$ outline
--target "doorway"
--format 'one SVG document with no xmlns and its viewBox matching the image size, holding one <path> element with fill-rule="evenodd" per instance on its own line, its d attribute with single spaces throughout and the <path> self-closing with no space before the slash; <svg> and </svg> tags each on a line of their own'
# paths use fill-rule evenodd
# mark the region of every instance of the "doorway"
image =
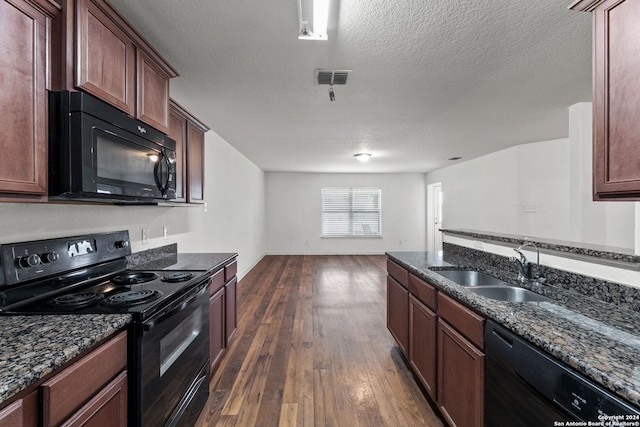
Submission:
<svg viewBox="0 0 640 427">
<path fill-rule="evenodd" d="M 442 251 L 442 232 L 439 230 L 443 227 L 442 214 L 442 188 L 441 183 L 427 185 L 427 250 L 433 252 Z"/>
</svg>

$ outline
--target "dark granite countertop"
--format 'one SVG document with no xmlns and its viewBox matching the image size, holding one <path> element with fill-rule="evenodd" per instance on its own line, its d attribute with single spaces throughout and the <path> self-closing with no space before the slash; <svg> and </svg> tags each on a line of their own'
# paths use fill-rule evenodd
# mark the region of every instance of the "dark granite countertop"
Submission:
<svg viewBox="0 0 640 427">
<path fill-rule="evenodd" d="M 160 256 L 156 255 L 144 257 L 141 257 L 137 254 L 133 254 L 132 258 L 129 263 L 129 268 L 141 270 L 204 270 L 210 273 L 215 272 L 230 262 L 233 258 L 237 257 L 237 253 L 170 253 Z"/>
<path fill-rule="evenodd" d="M 551 283 L 544 285 L 534 283 L 521 286 L 552 298 L 550 302 L 509 303 L 490 299 L 473 294 L 463 287 L 437 274 L 437 270 L 468 267 L 449 264 L 443 261 L 441 256 L 424 252 L 389 252 L 388 256 L 417 276 L 432 283 L 442 291 L 509 329 L 568 365 L 632 403 L 640 407 L 640 313 L 623 309 L 616 305 L 595 299 L 555 286 Z"/>
<path fill-rule="evenodd" d="M 0 338 L 2 345 L 0 352 L 0 403 L 16 394 L 62 366 L 109 336 L 125 327 L 132 320 L 129 314 L 115 314 L 113 315 L 74 315 L 0 316 Z"/>
</svg>

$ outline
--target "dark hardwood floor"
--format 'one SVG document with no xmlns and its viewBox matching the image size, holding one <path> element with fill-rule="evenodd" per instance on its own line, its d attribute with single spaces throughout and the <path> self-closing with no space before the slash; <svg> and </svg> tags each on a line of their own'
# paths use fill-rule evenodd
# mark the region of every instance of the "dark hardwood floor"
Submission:
<svg viewBox="0 0 640 427">
<path fill-rule="evenodd" d="M 196 426 L 336 426 L 442 426 L 441 422 L 435 415 L 404 362 L 386 326 L 386 285 L 385 256 L 266 256 L 238 283 L 238 331 L 226 355 L 211 381 L 209 401 Z"/>
</svg>

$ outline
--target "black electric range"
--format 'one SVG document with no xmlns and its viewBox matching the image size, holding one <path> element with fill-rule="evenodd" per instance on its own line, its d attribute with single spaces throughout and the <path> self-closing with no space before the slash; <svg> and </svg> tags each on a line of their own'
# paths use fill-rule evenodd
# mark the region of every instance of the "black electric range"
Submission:
<svg viewBox="0 0 640 427">
<path fill-rule="evenodd" d="M 127 268 L 127 256 L 131 254 L 128 231 L 111 232 L 0 245 L 0 315 L 33 314 L 57 315 L 62 314 L 102 314 L 125 313 L 132 317 L 128 335 L 129 425 L 186 425 L 193 421 L 208 398 L 209 352 L 209 290 L 210 278 L 205 271 L 141 271 Z"/>
</svg>

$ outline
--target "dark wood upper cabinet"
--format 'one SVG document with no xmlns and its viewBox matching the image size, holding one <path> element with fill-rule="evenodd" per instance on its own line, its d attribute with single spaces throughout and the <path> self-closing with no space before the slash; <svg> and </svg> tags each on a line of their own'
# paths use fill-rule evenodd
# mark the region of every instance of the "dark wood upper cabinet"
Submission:
<svg viewBox="0 0 640 427">
<path fill-rule="evenodd" d="M 71 90 L 79 89 L 88 92 L 165 133 L 169 133 L 169 80 L 178 74 L 128 22 L 106 0 L 63 0 L 64 17 L 60 37 L 62 46 L 61 53 L 64 58 L 62 65 L 59 87 Z"/>
<path fill-rule="evenodd" d="M 175 101 L 170 100 L 170 129 L 169 136 L 176 140 L 176 158 L 177 174 L 176 191 L 177 201 L 186 201 L 190 203 L 204 203 L 204 165 L 205 153 L 204 148 L 205 134 L 210 129 Z"/>
<path fill-rule="evenodd" d="M 1 0 L 0 5 L 0 45 L 2 52 L 0 56 L 0 80 L 2 87 L 0 94 L 0 110 L 2 114 L 0 133 L 2 152 L 0 156 L 0 201 L 45 201 L 47 190 L 47 95 L 46 90 L 49 86 L 48 63 L 50 56 L 48 41 L 51 36 L 52 19 L 60 12 L 54 3 L 44 0 L 37 1 L 19 0 Z"/>
<path fill-rule="evenodd" d="M 640 80 L 637 75 L 640 68 L 640 45 L 637 41 L 640 34 L 640 0 L 584 0 L 571 5 L 573 10 L 593 11 L 593 170 L 593 199 L 597 201 L 610 200 L 640 200 L 640 104 L 636 101 L 640 96 Z"/>
<path fill-rule="evenodd" d="M 187 200 L 191 203 L 204 203 L 204 132 L 201 128 L 188 121 L 187 126 Z"/>
<path fill-rule="evenodd" d="M 176 196 L 174 201 L 181 202 L 186 202 L 186 161 L 185 157 L 187 148 L 186 143 L 186 118 L 172 107 L 170 110 L 169 123 L 169 136 L 176 141 Z"/>
<path fill-rule="evenodd" d="M 135 95 L 136 49 L 132 39 L 114 23 L 110 17 L 91 0 L 78 0 L 77 7 L 77 34 L 78 41 L 76 81 L 76 86 L 123 110 L 131 116 L 135 116 Z"/>
<path fill-rule="evenodd" d="M 138 55 L 138 79 L 137 114 L 138 118 L 166 133 L 169 131 L 169 77 L 152 59 L 139 50 Z"/>
</svg>

